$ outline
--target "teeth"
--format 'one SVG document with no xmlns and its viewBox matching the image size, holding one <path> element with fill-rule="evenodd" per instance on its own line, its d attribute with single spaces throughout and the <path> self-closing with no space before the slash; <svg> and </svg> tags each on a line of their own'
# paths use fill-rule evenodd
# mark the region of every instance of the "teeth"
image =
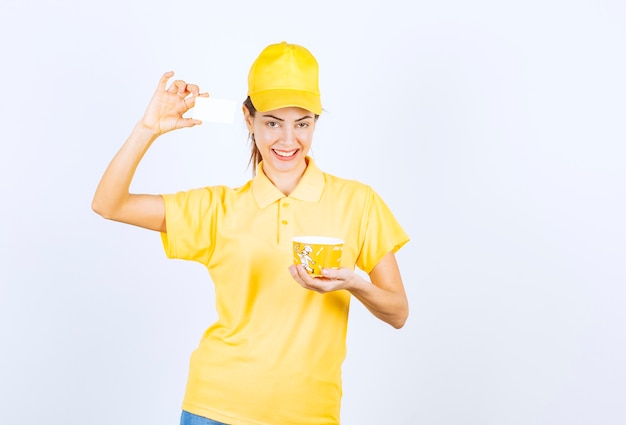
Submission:
<svg viewBox="0 0 626 425">
<path fill-rule="evenodd" d="M 274 152 L 278 155 L 282 157 L 289 157 L 294 155 L 297 150 L 296 148 L 296 150 L 288 151 L 284 151 L 274 150 Z"/>
</svg>

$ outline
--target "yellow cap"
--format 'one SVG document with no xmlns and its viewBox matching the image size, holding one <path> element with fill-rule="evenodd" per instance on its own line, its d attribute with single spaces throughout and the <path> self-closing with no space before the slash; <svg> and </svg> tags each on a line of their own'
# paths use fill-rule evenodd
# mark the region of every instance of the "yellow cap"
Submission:
<svg viewBox="0 0 626 425">
<path fill-rule="evenodd" d="M 319 115 L 322 111 L 320 95 L 318 84 L 318 64 L 314 56 L 305 48 L 301 46 L 284 42 L 270 45 L 265 48 L 251 66 L 248 77 L 248 93 L 255 108 L 262 112 L 290 106 L 300 107 Z"/>
</svg>

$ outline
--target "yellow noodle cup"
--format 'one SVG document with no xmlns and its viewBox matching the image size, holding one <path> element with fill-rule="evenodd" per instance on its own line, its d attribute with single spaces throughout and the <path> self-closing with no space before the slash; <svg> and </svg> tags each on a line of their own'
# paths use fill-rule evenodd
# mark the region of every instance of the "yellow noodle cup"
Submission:
<svg viewBox="0 0 626 425">
<path fill-rule="evenodd" d="M 292 238 L 293 248 L 293 256 L 294 264 L 303 266 L 312 276 L 320 276 L 323 268 L 340 268 L 344 241 L 338 238 L 314 236 L 300 236 Z"/>
</svg>

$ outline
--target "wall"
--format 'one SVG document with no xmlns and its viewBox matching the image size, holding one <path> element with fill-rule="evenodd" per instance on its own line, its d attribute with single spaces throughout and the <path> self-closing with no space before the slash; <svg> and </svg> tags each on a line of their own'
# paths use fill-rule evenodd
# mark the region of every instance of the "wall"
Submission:
<svg viewBox="0 0 626 425">
<path fill-rule="evenodd" d="M 305 45 L 319 58 L 325 111 L 318 125 L 313 154 L 325 171 L 370 183 L 385 199 L 413 239 L 398 255 L 411 304 L 411 318 L 400 332 L 378 321 L 355 301 L 351 316 L 343 414 L 344 425 L 385 423 L 443 425 L 624 424 L 623 401 L 626 393 L 625 282 L 625 196 L 626 7 L 619 1 L 479 1 L 293 2 L 110 1 L 96 3 L 69 1 L 6 2 L 0 6 L 2 25 L 0 194 L 0 423 L 101 424 L 126 423 L 177 424 L 190 354 L 205 328 L 214 320 L 212 287 L 204 269 L 196 264 L 166 260 L 156 233 L 103 220 L 90 211 L 91 198 L 104 168 L 139 119 L 161 74 L 169 69 L 217 97 L 244 100 L 248 66 L 265 45 L 283 40 Z M 133 183 L 133 191 L 163 193 L 211 184 L 239 185 L 248 178 L 246 133 L 240 119 L 233 125 L 207 125 L 166 135 L 149 150 Z"/>
</svg>

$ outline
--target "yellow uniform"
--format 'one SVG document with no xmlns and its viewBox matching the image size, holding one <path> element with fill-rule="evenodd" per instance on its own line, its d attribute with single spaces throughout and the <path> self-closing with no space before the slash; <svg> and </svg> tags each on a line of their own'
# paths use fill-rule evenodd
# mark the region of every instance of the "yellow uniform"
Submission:
<svg viewBox="0 0 626 425">
<path fill-rule="evenodd" d="M 207 329 L 197 349 L 193 351 L 183 409 L 195 414 L 233 425 L 319 425 L 338 424 L 341 398 L 341 367 L 346 351 L 345 343 L 350 294 L 343 290 L 322 294 L 302 288 L 291 277 L 287 267 L 293 263 L 292 236 L 326 236 L 344 239 L 342 266 L 370 272 L 386 253 L 398 250 L 409 239 L 380 197 L 369 186 L 323 173 L 308 157 L 308 167 L 295 190 L 288 197 L 281 193 L 263 173 L 261 163 L 257 168 L 256 176 L 244 186 L 234 189 L 221 186 L 208 187 L 165 196 L 167 233 L 161 234 L 167 257 L 198 261 L 206 266 L 214 283 L 218 321 Z"/>
</svg>

